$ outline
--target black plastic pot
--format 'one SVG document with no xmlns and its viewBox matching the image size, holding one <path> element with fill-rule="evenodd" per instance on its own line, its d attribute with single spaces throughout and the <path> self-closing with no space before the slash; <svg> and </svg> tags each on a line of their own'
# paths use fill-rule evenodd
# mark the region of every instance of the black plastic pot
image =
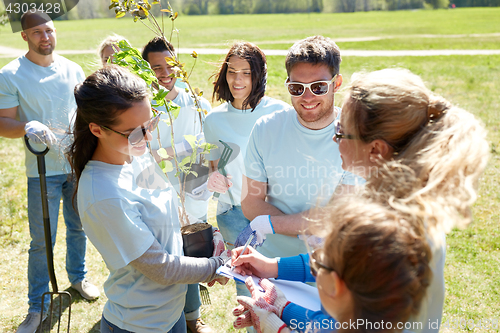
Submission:
<svg viewBox="0 0 500 333">
<path fill-rule="evenodd" d="M 191 257 L 203 257 L 207 258 L 212 257 L 214 249 L 212 227 L 206 229 L 198 231 L 194 233 L 188 234 L 182 234 L 184 255 Z"/>
<path fill-rule="evenodd" d="M 197 172 L 197 176 L 190 174 L 186 175 L 182 173 L 181 176 L 181 180 L 183 183 L 185 178 L 185 191 L 192 194 L 193 189 L 197 188 L 203 184 L 208 180 L 209 168 L 206 166 L 199 164 L 191 164 L 191 171 Z"/>
</svg>

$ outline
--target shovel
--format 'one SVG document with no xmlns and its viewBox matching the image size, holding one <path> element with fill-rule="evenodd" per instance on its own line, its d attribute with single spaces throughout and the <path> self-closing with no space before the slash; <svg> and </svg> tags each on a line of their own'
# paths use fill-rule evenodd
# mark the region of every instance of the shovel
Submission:
<svg viewBox="0 0 500 333">
<path fill-rule="evenodd" d="M 58 328 L 57 332 L 60 332 L 63 300 L 66 296 L 68 301 L 68 323 L 67 332 L 69 333 L 70 327 L 71 305 L 72 298 L 70 293 L 66 291 L 59 291 L 55 275 L 53 260 L 53 252 L 51 236 L 50 220 L 48 206 L 48 199 L 46 181 L 46 175 L 45 160 L 44 156 L 48 153 L 49 149 L 47 146 L 44 151 L 37 151 L 30 145 L 28 137 L 24 136 L 25 143 L 29 151 L 37 157 L 37 162 L 40 182 L 44 230 L 45 241 L 48 271 L 52 288 L 52 292 L 47 292 L 42 295 L 42 310 L 43 312 L 45 296 L 49 294 L 51 299 L 49 309 L 49 327 L 52 327 L 52 319 L 54 310 L 53 305 L 54 295 L 58 295 L 60 297 L 59 306 L 59 315 Z M 43 314 L 42 314 L 39 327 L 41 332 L 43 318 Z"/>
</svg>

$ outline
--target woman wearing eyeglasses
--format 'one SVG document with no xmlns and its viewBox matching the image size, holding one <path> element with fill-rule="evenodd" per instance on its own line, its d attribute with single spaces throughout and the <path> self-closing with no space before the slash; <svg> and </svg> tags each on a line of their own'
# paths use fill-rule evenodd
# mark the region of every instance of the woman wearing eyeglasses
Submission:
<svg viewBox="0 0 500 333">
<path fill-rule="evenodd" d="M 451 104 L 441 97 L 435 95 L 427 88 L 419 77 L 406 70 L 398 69 L 386 69 L 380 71 L 356 75 L 346 93 L 340 121 L 337 125 L 334 140 L 338 143 L 344 169 L 366 178 L 365 194 L 374 197 L 379 202 L 413 217 L 414 229 L 425 235 L 432 252 L 431 268 L 434 273 L 427 296 L 423 301 L 419 314 L 410 319 L 414 322 L 422 323 L 421 328 L 412 331 L 437 332 L 439 327 L 427 323 L 440 323 L 444 300 L 444 267 L 446 247 L 445 233 L 457 226 L 464 227 L 471 221 L 471 205 L 475 200 L 477 183 L 487 163 L 489 150 L 484 128 L 472 114 Z M 282 259 L 279 264 L 290 267 L 293 263 L 305 266 L 307 261 L 304 257 L 295 257 L 291 263 Z M 246 260 L 244 256 L 235 265 Z"/>
<path fill-rule="evenodd" d="M 233 326 L 240 328 L 250 324 L 255 324 L 259 332 L 269 333 L 297 331 L 314 332 L 350 331 L 355 332 L 401 332 L 405 329 L 412 331 L 413 323 L 408 321 L 410 316 L 418 313 L 431 279 L 432 274 L 429 264 L 431 253 L 425 237 L 419 234 L 411 223 L 412 217 L 385 206 L 370 199 L 351 196 L 338 199 L 323 212 L 321 227 L 317 233 L 325 238 L 324 246 L 312 252 L 308 262 L 305 266 L 298 265 L 287 271 L 289 277 L 303 278 L 317 282 L 319 296 L 323 310 L 332 317 L 318 315 L 295 304 L 290 304 L 282 292 L 266 279 L 262 279 L 259 284 L 265 291 L 260 291 L 251 278 L 246 281 L 248 287 L 252 292 L 252 298 L 241 296 L 237 298 L 240 305 L 233 312 L 237 317 Z M 268 261 L 271 266 L 282 266 L 265 257 L 250 247 L 251 256 L 262 262 Z M 285 324 L 286 320 L 283 316 L 291 316 L 291 321 Z M 265 276 L 271 277 L 265 269 L 261 273 Z M 310 269 L 304 278 L 305 269 Z M 281 275 L 276 271 L 275 277 Z M 288 313 L 284 314 L 285 307 Z"/>
<path fill-rule="evenodd" d="M 74 142 L 69 151 L 69 159 L 77 178 L 77 200 L 79 212 L 86 234 L 102 256 L 110 272 L 104 286 L 108 301 L 104 307 L 100 332 L 186 332 L 186 325 L 183 310 L 187 284 L 212 281 L 216 278 L 215 270 L 225 261 L 226 257 L 198 258 L 182 257 L 182 240 L 177 212 L 176 195 L 163 174 L 148 151 L 147 144 L 152 138 L 150 133 L 158 123 L 158 117 L 152 113 L 146 83 L 125 69 L 112 64 L 95 72 L 75 88 L 75 96 L 77 107 L 74 129 Z"/>
</svg>

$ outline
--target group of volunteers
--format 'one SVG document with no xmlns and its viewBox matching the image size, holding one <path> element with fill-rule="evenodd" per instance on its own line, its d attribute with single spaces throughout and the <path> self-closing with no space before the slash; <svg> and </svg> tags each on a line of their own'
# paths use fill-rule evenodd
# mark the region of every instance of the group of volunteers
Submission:
<svg viewBox="0 0 500 333">
<path fill-rule="evenodd" d="M 229 261 L 237 273 L 261 277 L 258 287 L 251 278 L 236 284 L 238 306 L 233 311 L 235 328 L 267 333 L 290 332 L 438 332 L 445 296 L 444 272 L 447 231 L 471 223 L 478 182 L 487 164 L 489 149 L 482 124 L 471 114 L 428 90 L 421 78 L 404 69 L 385 69 L 368 73 L 356 73 L 345 90 L 342 108 L 335 107 L 334 98 L 342 84 L 340 50 L 333 40 L 317 35 L 296 42 L 289 50 L 285 62 L 287 77 L 285 84 L 292 105 L 266 96 L 267 64 L 263 51 L 250 42 L 234 42 L 214 76 L 213 101 L 222 103 L 213 109 L 205 98 L 200 98 L 205 115 L 178 81 L 166 58 L 177 57 L 172 43 L 157 36 L 143 47 L 142 55 L 168 93 L 166 99 L 180 106 L 179 116 L 173 121 L 174 148 L 167 114 L 164 106 L 150 105 L 150 90 L 145 81 L 124 68 L 113 64 L 113 54 L 119 51 L 119 35 L 105 39 L 98 48 L 103 67 L 85 78 L 80 66 L 54 53 L 57 32 L 49 17 L 41 12 L 23 14 L 21 36 L 28 44 L 28 52 L 0 69 L 0 137 L 27 139 L 42 150 L 47 146 L 47 188 L 54 245 L 61 197 L 67 232 L 66 268 L 71 285 L 88 301 L 99 297 L 99 288 L 87 281 L 85 265 L 86 236 L 95 245 L 110 272 L 103 286 L 107 298 L 100 324 L 100 332 L 214 332 L 200 317 L 199 282 L 226 284 L 227 280 L 215 272 Z M 213 242 L 223 237 L 228 250 L 215 244 L 212 258 L 184 257 L 179 218 L 179 188 L 174 171 L 164 174 L 158 164 L 163 159 L 157 150 L 162 147 L 182 158 L 194 152 L 185 135 L 216 145 L 207 155 L 209 176 L 206 182 L 186 195 L 185 210 L 191 224 L 206 221 L 209 202 L 214 192 L 219 193 Z M 28 259 L 29 313 L 16 332 L 35 332 L 47 314 L 47 308 L 42 309 L 42 294 L 49 290 L 42 219 L 40 185 L 35 156 L 25 148 L 28 185 L 28 216 L 31 240 Z M 322 309 L 315 312 L 289 301 L 269 278 L 305 282 L 317 287 Z M 218 166 L 224 149 L 222 141 L 232 148 L 232 154 L 222 173 Z M 243 245 L 252 237 L 251 245 L 243 252 Z"/>
</svg>

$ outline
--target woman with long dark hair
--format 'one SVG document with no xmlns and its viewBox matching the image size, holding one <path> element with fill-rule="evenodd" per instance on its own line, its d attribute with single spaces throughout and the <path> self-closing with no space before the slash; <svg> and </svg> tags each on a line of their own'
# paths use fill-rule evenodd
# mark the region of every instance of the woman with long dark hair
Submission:
<svg viewBox="0 0 500 333">
<path fill-rule="evenodd" d="M 79 211 L 86 234 L 102 256 L 110 272 L 104 286 L 108 300 L 104 308 L 100 332 L 186 332 L 186 325 L 183 310 L 187 284 L 212 281 L 217 278 L 215 271 L 227 258 L 227 254 L 210 258 L 191 258 L 182 256 L 182 241 L 178 216 L 176 194 L 148 150 L 147 144 L 152 138 L 150 133 L 158 123 L 159 116 L 152 113 L 146 82 L 125 69 L 112 64 L 95 72 L 75 88 L 77 108 L 74 129 L 74 142 L 69 151 L 69 158 L 78 181 L 77 202 Z"/>
</svg>

